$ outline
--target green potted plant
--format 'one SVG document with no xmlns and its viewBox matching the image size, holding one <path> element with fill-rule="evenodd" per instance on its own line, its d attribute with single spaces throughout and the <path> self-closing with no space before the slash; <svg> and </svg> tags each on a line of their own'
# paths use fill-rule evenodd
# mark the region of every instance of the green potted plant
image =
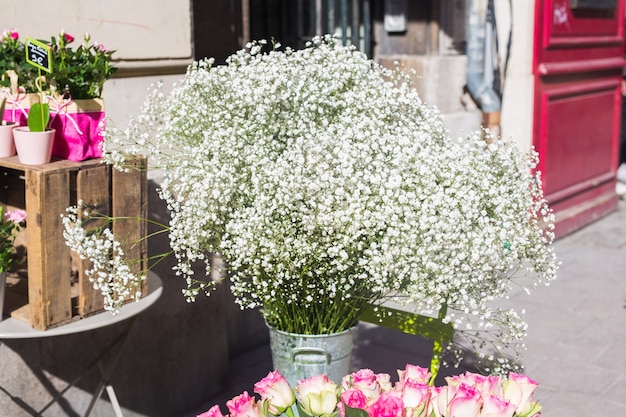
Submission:
<svg viewBox="0 0 626 417">
<path fill-rule="evenodd" d="M 37 165 L 46 163 L 50 161 L 55 131 L 49 128 L 50 111 L 44 91 L 48 91 L 47 79 L 26 58 L 25 44 L 19 38 L 19 33 L 15 29 L 4 30 L 0 38 L 0 69 L 2 76 L 2 86 L 5 106 L 7 97 L 11 100 L 12 111 L 10 122 L 21 125 L 11 130 L 20 162 L 29 165 Z M 7 120 L 4 110 L 2 120 Z"/>
<path fill-rule="evenodd" d="M 50 43 L 54 61 L 54 67 L 51 76 L 51 82 L 57 94 L 61 96 L 69 94 L 73 100 L 92 99 L 101 99 L 105 82 L 113 76 L 118 69 L 112 65 L 112 56 L 115 51 L 108 50 L 100 42 L 92 42 L 90 34 L 86 33 L 83 38 L 83 43 L 73 49 L 71 45 L 76 39 L 71 35 L 63 31 L 56 37 L 52 37 Z"/>
<path fill-rule="evenodd" d="M 105 82 L 113 76 L 118 69 L 111 64 L 113 52 L 100 43 L 92 40 L 90 34 L 85 34 L 80 45 L 72 47 L 76 38 L 62 30 L 58 37 L 52 37 L 50 43 L 54 64 L 50 79 L 51 90 L 58 107 L 50 126 L 57 130 L 52 156 L 75 161 L 101 157 L 102 129 L 106 115 L 102 96 Z"/>
<path fill-rule="evenodd" d="M 37 69 L 27 62 L 25 54 L 25 44 L 21 40 L 18 33 L 15 29 L 5 29 L 0 36 L 0 92 L 7 101 L 3 120 L 23 126 L 27 124 L 27 114 L 31 105 L 39 100 L 39 91 L 37 87 L 39 76 Z M 39 81 L 43 83 L 44 90 L 48 90 L 47 80 L 44 78 Z"/>
<path fill-rule="evenodd" d="M 50 115 L 50 108 L 45 96 L 42 85 L 42 76 L 37 83 L 39 90 L 39 101 L 32 104 L 29 111 L 27 121 L 27 126 L 22 126 L 16 127 L 13 131 L 16 149 L 20 163 L 27 165 L 39 165 L 49 163 L 51 159 L 56 130 L 49 127 Z"/>
<path fill-rule="evenodd" d="M 0 107 L 0 157 L 7 157 L 15 155 L 15 148 L 13 136 L 13 129 L 17 124 L 14 118 L 15 113 L 7 111 L 7 98 L 13 101 L 12 90 L 12 83 L 15 79 L 16 70 L 21 71 L 22 67 L 20 63 L 25 62 L 23 45 L 19 40 L 19 34 L 14 30 L 10 29 L 3 31 L 0 35 L 0 96 L 2 101 Z"/>
<path fill-rule="evenodd" d="M 48 127 L 50 116 L 50 112 L 48 103 L 38 102 L 32 105 L 28 114 L 28 125 L 16 127 L 13 131 L 15 145 L 19 161 L 25 165 L 41 165 L 51 162 L 52 152 L 56 130 Z"/>
<path fill-rule="evenodd" d="M 19 33 L 14 29 L 5 29 L 0 36 L 0 88 L 9 90 L 16 95 L 16 87 L 21 87 L 22 92 L 28 94 L 36 94 L 38 91 L 35 82 L 38 76 L 38 71 L 25 60 L 25 44 L 20 40 Z M 10 74 L 15 78 L 11 78 Z"/>
<path fill-rule="evenodd" d="M 107 49 L 100 43 L 92 41 L 89 34 L 85 34 L 81 46 L 72 47 L 75 40 L 73 36 L 63 31 L 43 42 L 49 46 L 52 60 L 54 64 L 51 72 L 44 77 L 25 59 L 25 44 L 19 38 L 17 31 L 10 29 L 3 32 L 0 48 L 0 68 L 2 93 L 10 98 L 10 117 L 21 126 L 32 125 L 33 121 L 28 122 L 27 117 L 33 107 L 39 111 L 45 102 L 49 104 L 49 121 L 47 127 L 55 130 L 55 138 L 50 156 L 77 161 L 101 157 L 102 128 L 105 117 L 104 104 L 102 96 L 104 83 L 114 75 L 117 69 L 112 63 L 113 51 Z M 40 89 L 51 97 L 39 96 Z M 39 117 L 38 124 L 45 122 L 44 117 Z"/>
</svg>

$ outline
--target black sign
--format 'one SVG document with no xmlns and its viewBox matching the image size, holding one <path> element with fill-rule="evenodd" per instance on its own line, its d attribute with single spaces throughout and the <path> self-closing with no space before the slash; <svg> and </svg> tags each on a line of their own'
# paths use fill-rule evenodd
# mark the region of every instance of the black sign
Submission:
<svg viewBox="0 0 626 417">
<path fill-rule="evenodd" d="M 32 65 L 40 69 L 49 73 L 52 72 L 52 64 L 51 47 L 39 41 L 30 38 L 26 38 L 26 60 Z"/>
</svg>

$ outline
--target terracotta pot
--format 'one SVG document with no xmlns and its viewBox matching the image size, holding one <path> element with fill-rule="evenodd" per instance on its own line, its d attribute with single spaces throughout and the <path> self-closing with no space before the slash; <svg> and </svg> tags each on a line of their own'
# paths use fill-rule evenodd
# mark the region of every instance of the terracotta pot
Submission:
<svg viewBox="0 0 626 417">
<path fill-rule="evenodd" d="M 14 128 L 13 134 L 19 162 L 25 165 L 39 165 L 49 163 L 51 159 L 52 148 L 55 134 L 55 129 L 49 129 L 43 132 L 30 132 L 29 128 L 27 126 Z"/>
<path fill-rule="evenodd" d="M 9 123 L 5 124 L 0 124 L 0 157 L 7 157 L 15 155 L 16 151 L 15 147 L 13 131 L 17 124 L 13 123 Z"/>
</svg>

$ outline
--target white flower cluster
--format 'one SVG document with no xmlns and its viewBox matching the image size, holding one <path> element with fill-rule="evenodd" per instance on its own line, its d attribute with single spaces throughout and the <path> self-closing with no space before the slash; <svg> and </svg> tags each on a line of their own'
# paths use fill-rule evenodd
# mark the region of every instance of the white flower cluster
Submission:
<svg viewBox="0 0 626 417">
<path fill-rule="evenodd" d="M 91 268 L 84 272 L 93 285 L 94 289 L 101 291 L 104 299 L 104 309 L 117 314 L 124 303 L 130 300 L 138 301 L 141 297 L 141 282 L 145 277 L 139 277 L 132 273 L 120 242 L 116 241 L 113 234 L 109 228 L 101 226 L 88 228 L 83 219 L 89 222 L 95 217 L 94 213 L 83 207 L 83 203 L 79 201 L 78 206 L 74 206 L 67 209 L 67 214 L 61 217 L 64 227 L 63 235 L 68 246 L 78 254 L 81 259 L 88 259 L 91 263 Z"/>
<path fill-rule="evenodd" d="M 207 253 L 220 252 L 228 263 L 233 294 L 243 308 L 261 307 L 269 323 L 279 323 L 296 310 L 320 320 L 322 315 L 348 314 L 328 305 L 358 310 L 364 303 L 376 303 L 401 293 L 400 301 L 423 313 L 435 313 L 446 306 L 446 319 L 459 327 L 467 317 L 476 317 L 478 327 L 490 327 L 491 301 L 505 297 L 516 277 L 529 278 L 519 284 L 529 288 L 555 278 L 556 262 L 551 248 L 553 216 L 542 196 L 535 155 L 523 155 L 510 140 L 485 141 L 479 133 L 455 142 L 449 138 L 438 110 L 424 104 L 400 72 L 384 69 L 353 48 L 340 46 L 327 37 L 315 39 L 304 49 L 260 53 L 260 43 L 233 55 L 225 66 L 213 66 L 212 60 L 195 63 L 167 97 L 157 87 L 148 98 L 143 115 L 122 135 L 108 130 L 104 148 L 109 161 L 120 166 L 127 152 L 147 152 L 166 175 L 160 193 L 171 211 L 170 242 L 177 259 L 176 272 L 187 279 L 190 300 L 211 284 L 195 278 L 193 265 L 200 260 L 210 269 Z"/>
</svg>

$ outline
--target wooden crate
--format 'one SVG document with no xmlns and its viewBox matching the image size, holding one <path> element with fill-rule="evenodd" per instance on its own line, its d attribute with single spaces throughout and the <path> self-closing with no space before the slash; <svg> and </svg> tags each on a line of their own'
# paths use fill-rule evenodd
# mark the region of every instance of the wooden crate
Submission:
<svg viewBox="0 0 626 417">
<path fill-rule="evenodd" d="M 35 329 L 46 330 L 103 311 L 103 299 L 84 275 L 87 263 L 71 252 L 64 239 L 61 215 L 66 212 L 66 208 L 82 200 L 88 205 L 97 207 L 99 212 L 116 217 L 124 216 L 145 219 L 147 215 L 147 177 L 145 160 L 138 162 L 138 170 L 127 173 L 120 172 L 105 164 L 98 159 L 81 162 L 54 160 L 49 164 L 34 166 L 19 164 L 18 157 L 0 158 L 0 203 L 8 208 L 21 208 L 27 211 L 26 226 L 15 241 L 16 251 L 25 253 L 27 262 L 8 276 L 4 311 L 14 317 L 29 322 Z M 113 233 L 122 233 L 132 241 L 146 236 L 146 221 L 128 221 L 114 225 Z M 135 266 L 137 271 L 146 267 L 147 247 L 144 239 L 142 244 L 124 250 L 130 258 L 143 260 Z M 142 294 L 147 294 L 147 284 L 142 287 Z"/>
</svg>

